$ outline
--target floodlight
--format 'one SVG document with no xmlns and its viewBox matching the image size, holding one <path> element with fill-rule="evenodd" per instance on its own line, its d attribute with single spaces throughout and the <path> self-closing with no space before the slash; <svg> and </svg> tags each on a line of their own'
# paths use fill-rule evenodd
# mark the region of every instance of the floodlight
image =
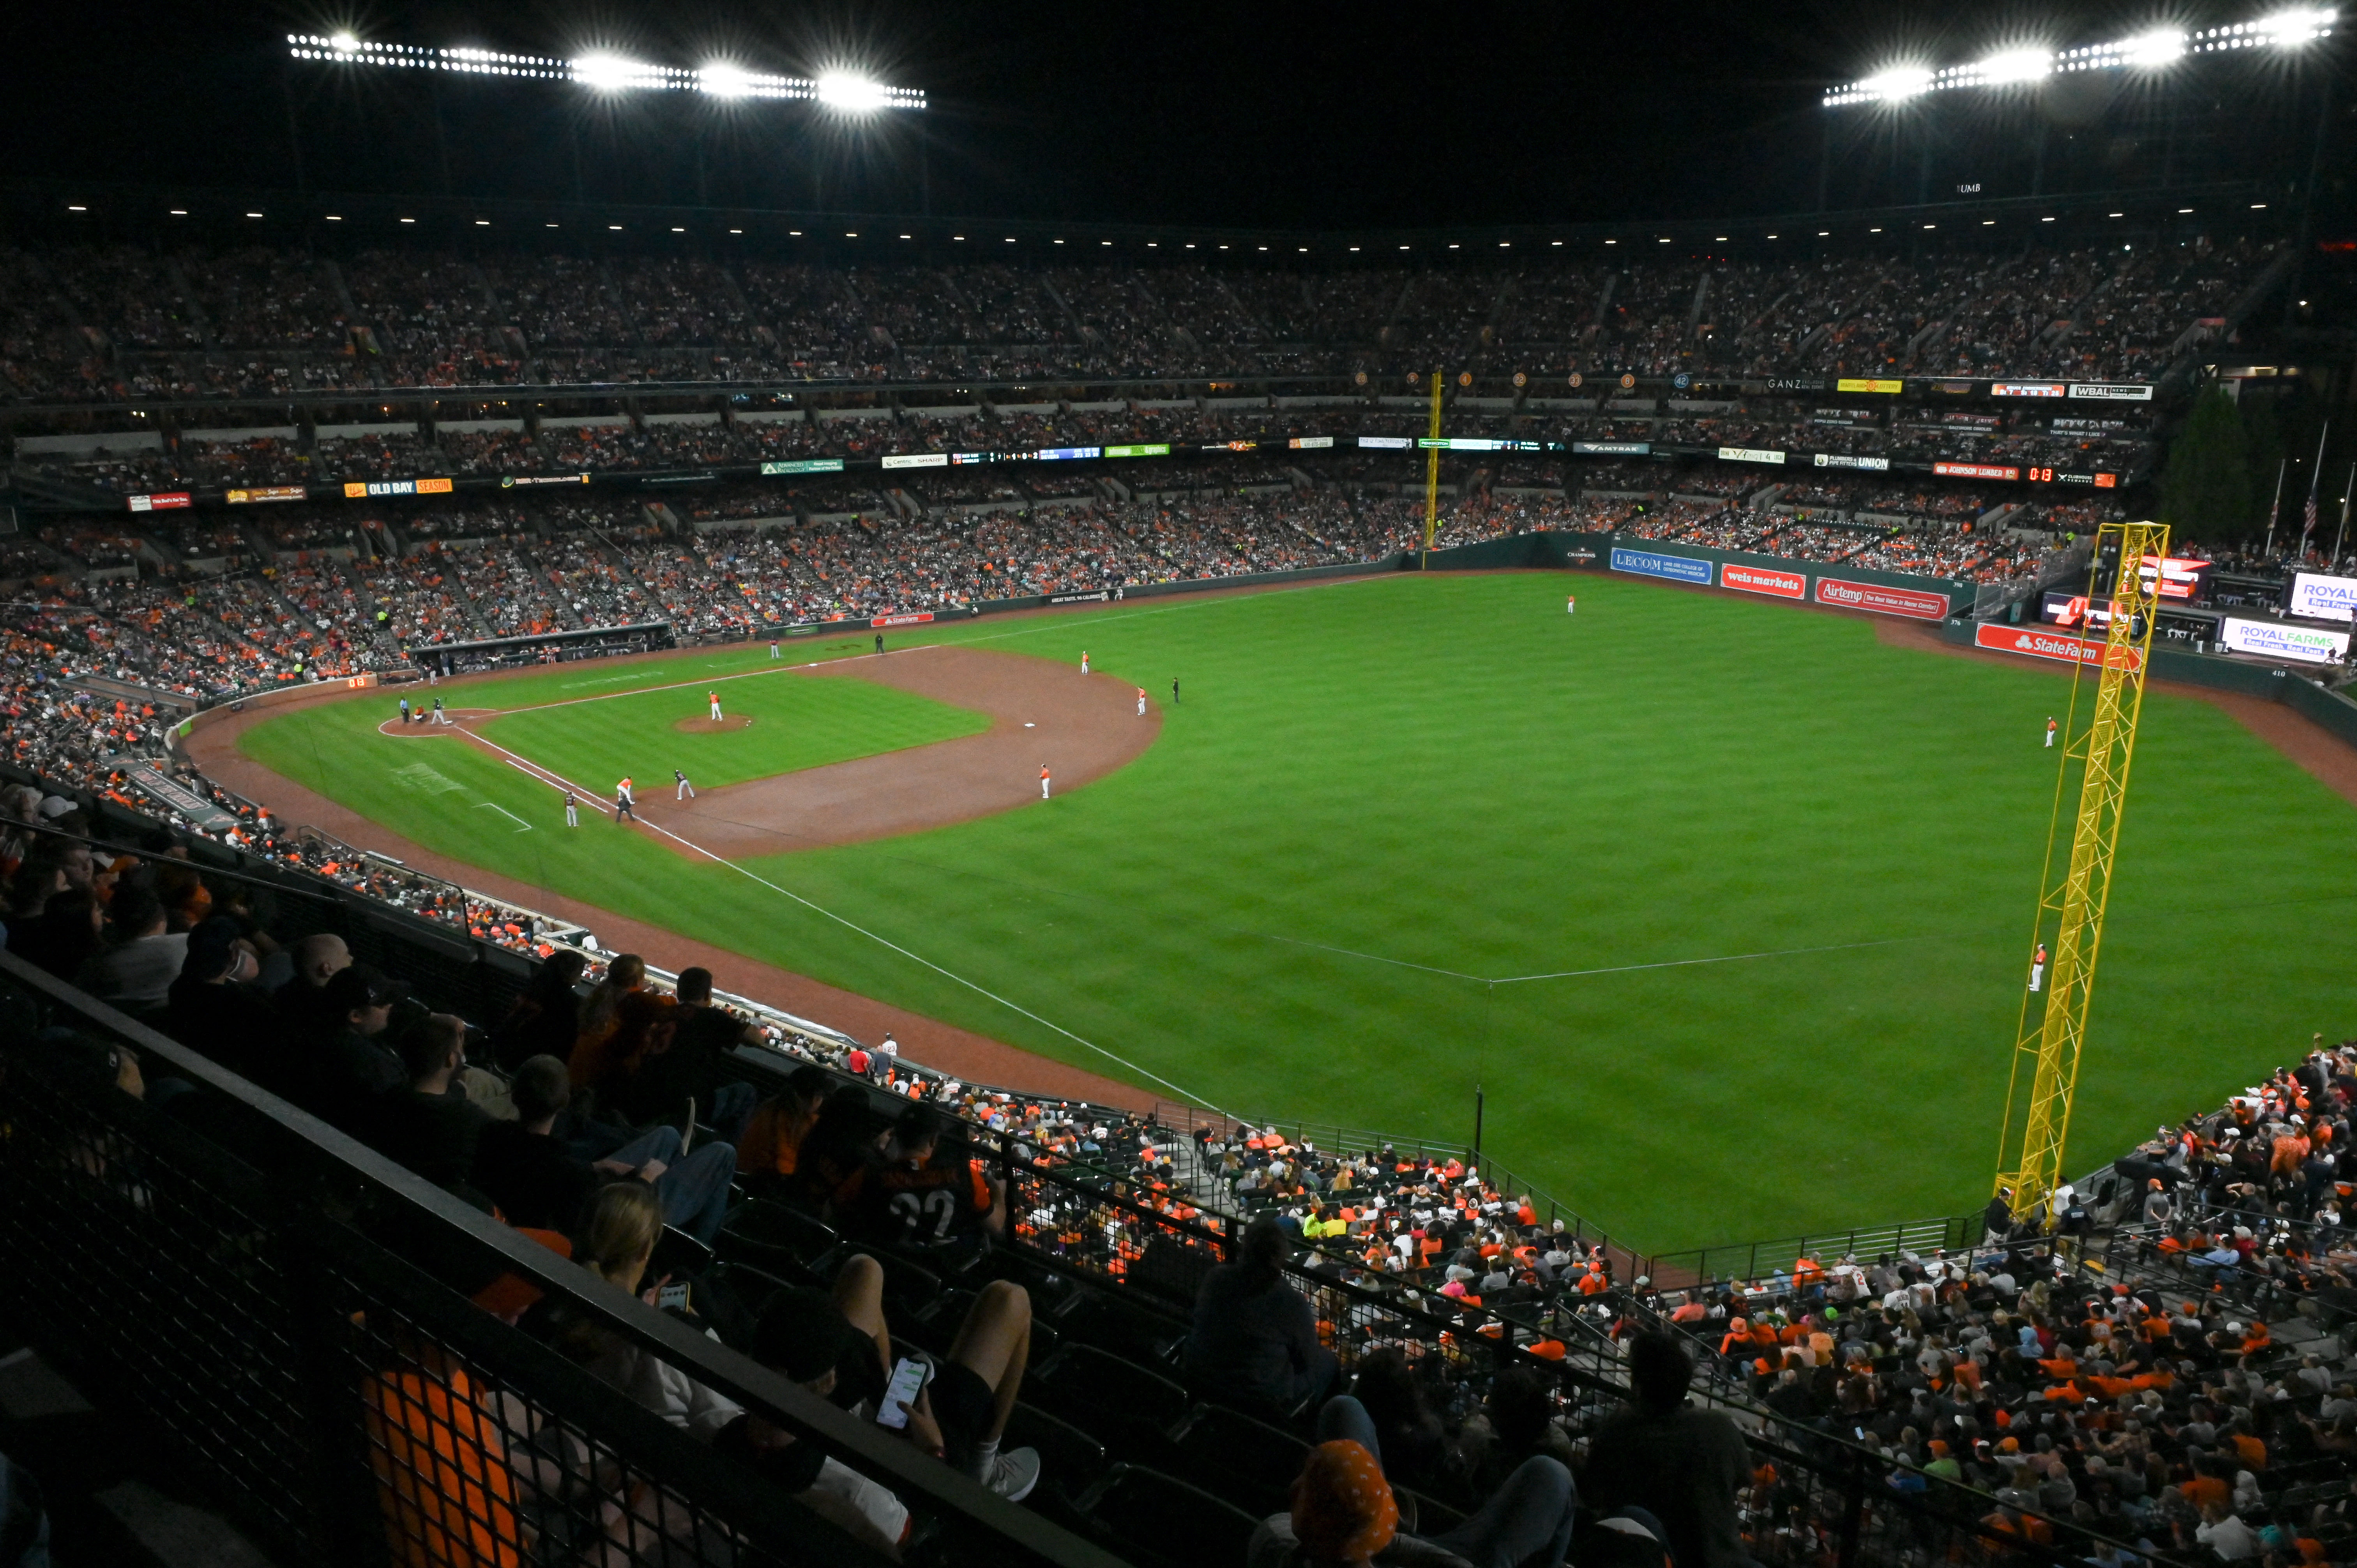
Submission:
<svg viewBox="0 0 2357 1568">
<path fill-rule="evenodd" d="M 1931 90 L 1933 82 L 1933 72 L 1928 68 L 1917 66 L 1893 68 L 1864 80 L 1857 85 L 1866 94 L 1887 101 L 1900 101 L 1919 95 Z"/>
<path fill-rule="evenodd" d="M 2036 48 L 2018 48 L 1996 52 L 1979 62 L 1976 70 L 1984 83 L 1993 85 L 2042 80 L 2052 71 L 2052 58 L 2046 50 Z"/>
<path fill-rule="evenodd" d="M 620 57 L 609 55 L 589 55 L 571 62 L 574 79 L 585 85 L 603 90 L 613 91 L 643 84 L 655 74 L 652 68 Z"/>
<path fill-rule="evenodd" d="M 2337 16 L 2333 11 L 2319 9 L 2294 9 L 2277 13 L 2252 25 L 2252 31 L 2276 47 L 2290 48 L 2298 47 L 2328 36 Z"/>
<path fill-rule="evenodd" d="M 340 52 L 351 52 L 360 48 L 360 42 L 355 36 L 349 31 L 339 31 L 328 37 L 328 43 L 333 48 Z"/>
<path fill-rule="evenodd" d="M 888 101 L 887 91 L 881 83 L 846 72 L 831 72 L 817 78 L 816 93 L 819 102 L 835 109 L 851 113 L 870 113 L 885 107 Z"/>
<path fill-rule="evenodd" d="M 742 97 L 750 95 L 754 90 L 754 83 L 747 72 L 733 65 L 716 63 L 702 68 L 698 73 L 698 90 L 707 94 L 722 97 Z"/>
<path fill-rule="evenodd" d="M 2186 51 L 2187 35 L 2177 29 L 2162 27 L 2128 38 L 2117 47 L 2122 62 L 2134 66 L 2147 68 L 2165 66 L 2181 58 Z"/>
</svg>

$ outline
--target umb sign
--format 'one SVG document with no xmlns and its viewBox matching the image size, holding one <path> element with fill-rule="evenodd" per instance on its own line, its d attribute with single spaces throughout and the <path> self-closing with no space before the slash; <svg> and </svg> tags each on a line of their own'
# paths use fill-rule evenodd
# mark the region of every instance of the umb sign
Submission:
<svg viewBox="0 0 2357 1568">
<path fill-rule="evenodd" d="M 1805 596 L 1806 578 L 1803 573 L 1723 563 L 1720 568 L 1719 579 L 1721 587 L 1792 599 L 1800 599 Z"/>
<path fill-rule="evenodd" d="M 1975 628 L 1975 645 L 1982 648 L 2098 667 L 2104 663 L 2106 641 L 2034 628 L 1983 625 Z M 2141 666 L 2141 652 L 2132 646 L 2123 650 L 2126 669 L 2135 670 Z"/>
</svg>

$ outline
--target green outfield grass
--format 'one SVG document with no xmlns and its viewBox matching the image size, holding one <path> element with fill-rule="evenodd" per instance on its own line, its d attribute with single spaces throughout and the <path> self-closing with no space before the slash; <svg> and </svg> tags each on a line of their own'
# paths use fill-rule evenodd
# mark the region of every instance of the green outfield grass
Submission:
<svg viewBox="0 0 2357 1568">
<path fill-rule="evenodd" d="M 1430 575 L 947 627 L 927 637 L 1077 662 L 1167 698 L 1175 675 L 1186 693 L 1153 748 L 1117 774 L 1048 804 L 902 839 L 763 858 L 737 869 L 694 863 L 600 820 L 567 834 L 544 789 L 463 746 L 379 737 L 383 700 L 306 709 L 248 732 L 251 755 L 423 843 L 597 904 L 1146 1086 L 1161 1079 L 1226 1110 L 1463 1137 L 1482 1085 L 1491 1155 L 1609 1229 L 1652 1249 L 1965 1210 L 1985 1201 L 2055 773 L 2042 727 L 2066 699 L 2069 671 L 1886 648 L 1866 621 L 1588 575 L 1575 620 L 1555 575 Z M 2357 811 L 2204 702 L 2148 697 L 2072 1145 L 2080 1166 L 2294 1058 L 2315 1028 L 2345 1033 Z M 909 714 L 842 712 L 813 757 L 905 746 Z M 648 666 L 648 685 L 762 666 L 759 648 Z M 672 736 L 673 693 L 644 702 L 657 740 L 743 740 L 746 769 L 763 769 L 767 720 L 741 736 Z M 553 680 L 619 677 L 583 667 L 466 691 L 467 703 L 515 708 Z M 883 938 L 993 994 L 910 961 Z"/>
</svg>

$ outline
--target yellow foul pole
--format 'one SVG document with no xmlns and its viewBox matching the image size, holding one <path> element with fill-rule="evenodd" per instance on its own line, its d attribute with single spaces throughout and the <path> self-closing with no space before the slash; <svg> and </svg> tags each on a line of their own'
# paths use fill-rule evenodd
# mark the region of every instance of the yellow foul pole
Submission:
<svg viewBox="0 0 2357 1568">
<path fill-rule="evenodd" d="M 1437 531 L 1437 478 L 1442 416 L 1442 372 L 1437 369 L 1430 375 L 1430 405 L 1426 485 L 1426 524 L 1424 550 L 1420 568 L 1428 570 L 1430 554 Z"/>
<path fill-rule="evenodd" d="M 2168 554 L 2169 531 L 2165 524 L 2104 523 L 2097 533 L 2090 599 L 2108 596 L 2110 618 L 2095 671 L 2093 713 L 2085 729 L 2079 731 L 2076 677 L 2033 939 L 2040 960 L 2050 957 L 2022 1000 L 1995 1186 L 2018 1218 L 2051 1219 L 2050 1201 L 2063 1176 L 2066 1140 L 2088 1019 L 2158 606 L 2158 562 Z M 2078 811 L 2066 819 L 2060 806 L 2072 763 L 2082 771 Z M 2067 859 L 2059 878 L 2053 868 L 2067 842 Z"/>
</svg>

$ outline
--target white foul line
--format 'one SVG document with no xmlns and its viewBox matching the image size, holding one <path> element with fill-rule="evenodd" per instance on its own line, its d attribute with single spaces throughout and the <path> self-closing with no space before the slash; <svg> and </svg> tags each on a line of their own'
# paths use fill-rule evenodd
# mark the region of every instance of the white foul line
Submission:
<svg viewBox="0 0 2357 1568">
<path fill-rule="evenodd" d="M 518 832 L 533 831 L 532 824 L 495 803 L 487 801 L 478 803 L 477 809 L 491 809 L 519 823 Z"/>
<path fill-rule="evenodd" d="M 814 912 L 1089 1049 L 1190 1101 L 1236 1122 L 1242 1119 L 1155 1073 L 930 960 L 660 825 L 640 820 L 640 825 Z M 522 770 L 555 786 L 581 793 L 580 788 L 548 769 L 501 747 L 476 732 L 469 732 L 477 742 L 500 753 Z"/>
</svg>

